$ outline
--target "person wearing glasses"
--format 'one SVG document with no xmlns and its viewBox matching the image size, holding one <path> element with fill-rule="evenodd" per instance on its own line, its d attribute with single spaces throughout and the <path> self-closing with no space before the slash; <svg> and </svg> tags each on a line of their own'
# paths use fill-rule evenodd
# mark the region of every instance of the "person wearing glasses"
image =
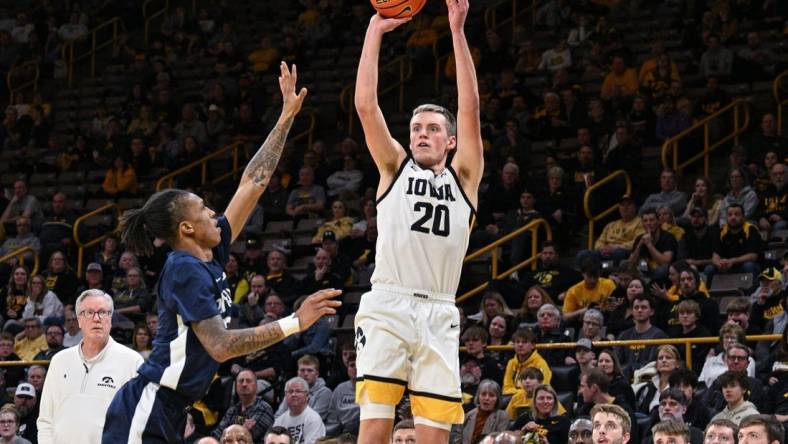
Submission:
<svg viewBox="0 0 788 444">
<path fill-rule="evenodd" d="M 15 407 L 10 405 L 5 405 L 0 411 L 0 444 L 30 444 L 30 441 L 22 437 L 17 435 L 20 423 L 19 413 Z"/>
<path fill-rule="evenodd" d="M 118 389 L 137 374 L 137 369 L 144 361 L 140 354 L 114 341 L 110 336 L 114 307 L 112 298 L 101 290 L 85 290 L 77 299 L 75 310 L 79 326 L 83 337 L 79 344 L 61 351 L 53 357 L 49 367 L 50 377 L 44 383 L 38 420 L 38 440 L 39 444 L 80 442 L 85 443 L 100 443 L 105 416 L 108 407 Z"/>
<path fill-rule="evenodd" d="M 300 377 L 294 377 L 287 381 L 285 388 L 285 402 L 287 405 L 287 411 L 276 418 L 274 422 L 274 426 L 280 426 L 285 428 L 290 432 L 291 438 L 291 442 L 300 443 L 313 443 L 319 438 L 325 436 L 325 426 L 319 414 L 308 405 L 309 395 L 309 385 L 307 381 Z"/>
</svg>

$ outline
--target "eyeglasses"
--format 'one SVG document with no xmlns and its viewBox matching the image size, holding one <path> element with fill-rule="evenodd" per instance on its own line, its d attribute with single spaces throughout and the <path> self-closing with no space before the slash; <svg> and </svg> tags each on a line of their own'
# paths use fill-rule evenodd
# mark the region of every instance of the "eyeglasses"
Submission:
<svg viewBox="0 0 788 444">
<path fill-rule="evenodd" d="M 80 317 L 81 316 L 88 319 L 93 319 L 96 314 L 100 320 L 112 315 L 112 311 L 106 310 L 101 310 L 97 311 L 91 310 L 83 310 L 79 312 Z"/>
<path fill-rule="evenodd" d="M 735 362 L 738 361 L 746 361 L 748 360 L 748 356 L 741 356 L 733 355 L 729 355 L 728 354 L 727 359 Z"/>
<path fill-rule="evenodd" d="M 0 425 L 3 425 L 16 424 L 16 421 L 14 420 L 0 420 Z"/>
<path fill-rule="evenodd" d="M 290 395 L 307 393 L 306 391 L 302 390 L 286 390 L 285 393 L 286 395 Z"/>
</svg>

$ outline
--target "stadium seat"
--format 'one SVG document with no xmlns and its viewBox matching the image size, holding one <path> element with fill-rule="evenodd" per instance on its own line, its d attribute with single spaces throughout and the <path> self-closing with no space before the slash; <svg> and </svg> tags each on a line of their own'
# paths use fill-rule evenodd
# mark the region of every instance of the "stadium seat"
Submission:
<svg viewBox="0 0 788 444">
<path fill-rule="evenodd" d="M 753 284 L 753 279 L 751 273 L 733 273 L 729 274 L 718 274 L 714 275 L 709 291 L 712 296 L 740 295 L 742 290 L 747 290 L 751 288 Z"/>
<path fill-rule="evenodd" d="M 576 388 L 579 374 L 579 368 L 575 365 L 562 365 L 560 366 L 551 366 L 552 376 L 551 384 L 557 392 L 570 391 L 574 390 Z"/>
</svg>

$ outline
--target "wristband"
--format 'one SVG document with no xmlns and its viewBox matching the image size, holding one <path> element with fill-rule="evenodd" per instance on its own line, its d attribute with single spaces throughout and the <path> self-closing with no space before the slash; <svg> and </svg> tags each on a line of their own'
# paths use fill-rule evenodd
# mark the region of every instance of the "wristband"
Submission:
<svg viewBox="0 0 788 444">
<path fill-rule="evenodd" d="M 281 319 L 277 321 L 281 329 L 286 337 L 299 332 L 300 330 L 300 323 L 298 319 L 294 313 L 289 316 Z"/>
</svg>

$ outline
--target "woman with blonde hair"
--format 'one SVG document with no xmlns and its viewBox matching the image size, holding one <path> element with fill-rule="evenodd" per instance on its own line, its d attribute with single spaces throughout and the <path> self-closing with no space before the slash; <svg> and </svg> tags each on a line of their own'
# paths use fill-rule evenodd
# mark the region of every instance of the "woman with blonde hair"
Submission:
<svg viewBox="0 0 788 444">
<path fill-rule="evenodd" d="M 537 436 L 545 438 L 547 443 L 557 443 L 565 441 L 569 432 L 570 422 L 569 418 L 565 415 L 565 410 L 561 405 L 556 392 L 554 388 L 548 384 L 541 384 L 534 389 L 533 402 L 530 412 L 526 415 L 520 416 L 515 422 L 512 428 L 521 430 L 524 435 L 528 433 L 535 433 Z"/>
<path fill-rule="evenodd" d="M 527 289 L 520 310 L 515 322 L 518 324 L 518 328 L 533 328 L 537 323 L 537 312 L 544 304 L 551 304 L 555 305 L 549 294 L 541 287 L 537 285 L 535 285 Z"/>
<path fill-rule="evenodd" d="M 493 291 L 486 291 L 480 304 L 479 311 L 475 314 L 468 316 L 468 319 L 474 321 L 480 325 L 488 327 L 491 320 L 497 315 L 504 315 L 512 318 L 513 315 L 504 298 L 500 293 Z"/>
<path fill-rule="evenodd" d="M 696 179 L 694 185 L 694 190 L 686 207 L 680 219 L 688 222 L 691 218 L 692 210 L 697 207 L 705 209 L 707 213 L 706 222 L 707 225 L 716 225 L 719 219 L 721 203 L 722 203 L 720 196 L 713 194 L 713 185 L 711 181 L 708 177 L 702 176 Z"/>
<path fill-rule="evenodd" d="M 23 266 L 19 265 L 14 268 L 9 279 L 7 286 L 2 289 L 0 300 L 4 303 L 5 308 L 0 314 L 6 321 L 4 327 L 4 332 L 10 325 L 13 333 L 18 333 L 22 328 L 21 320 L 23 310 L 27 302 L 28 292 L 30 280 L 28 270 Z"/>
<path fill-rule="evenodd" d="M 659 405 L 659 398 L 661 393 L 669 387 L 669 378 L 671 373 L 675 370 L 683 366 L 681 355 L 677 348 L 672 345 L 667 344 L 657 347 L 657 361 L 648 364 L 635 373 L 633 388 L 636 395 L 636 411 L 649 415 L 651 411 Z"/>
<path fill-rule="evenodd" d="M 30 280 L 30 284 L 27 301 L 23 313 L 23 318 L 37 317 L 43 323 L 49 318 L 63 318 L 63 304 L 54 292 L 47 288 L 44 277 L 40 275 L 35 275 Z"/>
</svg>

